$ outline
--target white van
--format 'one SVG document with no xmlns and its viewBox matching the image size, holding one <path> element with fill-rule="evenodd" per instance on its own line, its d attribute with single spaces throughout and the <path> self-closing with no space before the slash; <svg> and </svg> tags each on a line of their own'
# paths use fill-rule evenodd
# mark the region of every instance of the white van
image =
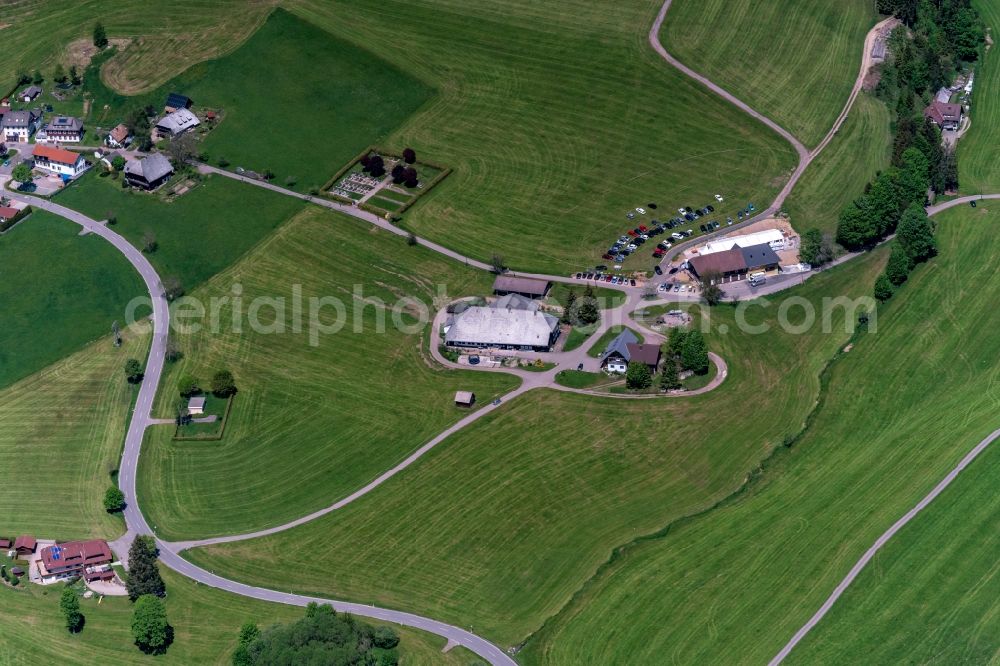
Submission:
<svg viewBox="0 0 1000 666">
<path fill-rule="evenodd" d="M 765 283 L 766 281 L 766 274 L 762 271 L 752 273 L 748 276 L 748 280 L 751 286 L 755 287 Z"/>
</svg>

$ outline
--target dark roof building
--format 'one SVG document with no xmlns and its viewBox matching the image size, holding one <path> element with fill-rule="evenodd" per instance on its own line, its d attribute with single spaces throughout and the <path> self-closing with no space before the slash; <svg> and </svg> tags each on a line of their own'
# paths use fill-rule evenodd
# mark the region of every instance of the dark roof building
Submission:
<svg viewBox="0 0 1000 666">
<path fill-rule="evenodd" d="M 602 368 L 612 372 L 624 372 L 631 357 L 630 345 L 638 344 L 638 337 L 629 329 L 623 329 L 614 339 L 610 341 L 602 355 Z"/>
<path fill-rule="evenodd" d="M 723 277 L 729 277 L 741 275 L 751 271 L 773 269 L 778 267 L 780 259 L 768 243 L 761 244 L 742 248 L 737 245 L 728 250 L 695 257 L 688 261 L 691 270 L 697 277 L 701 278 L 710 273 L 717 273 Z"/>
<path fill-rule="evenodd" d="M 154 153 L 136 161 L 131 161 L 126 164 L 124 171 L 126 181 L 131 185 L 148 190 L 156 188 L 168 179 L 173 173 L 173 169 L 168 159 L 160 153 Z"/>
<path fill-rule="evenodd" d="M 660 346 L 655 344 L 649 344 L 631 343 L 627 345 L 627 350 L 629 355 L 628 362 L 644 363 L 651 368 L 654 372 L 659 363 L 661 354 Z"/>
<path fill-rule="evenodd" d="M 34 100 L 36 97 L 42 93 L 42 89 L 36 85 L 32 85 L 24 90 L 19 94 L 18 99 L 27 102 Z"/>
<path fill-rule="evenodd" d="M 169 113 L 181 109 L 188 109 L 192 104 L 192 100 L 186 96 L 172 91 L 168 96 L 165 103 L 165 110 Z"/>
<path fill-rule="evenodd" d="M 79 118 L 64 116 L 57 116 L 48 122 L 46 129 L 47 138 L 51 141 L 73 141 L 78 142 L 82 139 L 84 132 L 83 122 Z"/>
<path fill-rule="evenodd" d="M 37 545 L 37 541 L 33 536 L 27 535 L 23 535 L 16 538 L 14 544 L 14 548 L 18 554 L 29 554 L 34 552 Z"/>
<path fill-rule="evenodd" d="M 936 124 L 943 130 L 953 130 L 958 129 L 960 124 L 963 110 L 961 105 L 935 101 L 924 109 L 924 116 Z"/>
<path fill-rule="evenodd" d="M 470 407 L 475 403 L 475 395 L 473 392 L 465 391 L 457 391 L 455 395 L 455 403 L 457 406 Z"/>
<path fill-rule="evenodd" d="M 745 271 L 746 265 L 740 248 L 734 245 L 731 249 L 706 255 L 702 255 L 692 258 L 688 262 L 692 272 L 698 277 L 714 272 L 724 276 L 735 275 Z"/>
<path fill-rule="evenodd" d="M 547 292 L 551 282 L 537 279 L 503 275 L 498 275 L 494 281 L 493 290 L 497 295 L 514 294 L 518 294 L 530 298 L 536 298 L 543 297 Z"/>
<path fill-rule="evenodd" d="M 740 249 L 747 271 L 765 270 L 777 267 L 781 261 L 770 245 L 765 243 Z"/>
</svg>

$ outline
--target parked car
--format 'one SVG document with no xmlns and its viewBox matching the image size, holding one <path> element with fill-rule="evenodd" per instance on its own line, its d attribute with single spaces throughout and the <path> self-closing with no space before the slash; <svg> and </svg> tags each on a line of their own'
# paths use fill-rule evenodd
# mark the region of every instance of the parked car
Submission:
<svg viewBox="0 0 1000 666">
<path fill-rule="evenodd" d="M 610 283 L 612 280 L 612 276 L 609 275 L 605 277 L 605 282 L 606 282 Z"/>
<path fill-rule="evenodd" d="M 685 208 L 679 208 L 678 207 L 677 212 L 682 215 L 686 212 Z"/>
<path fill-rule="evenodd" d="M 679 283 L 674 285 L 674 292 L 680 292 L 681 288 L 681 286 Z"/>
<path fill-rule="evenodd" d="M 635 279 L 629 279 L 630 285 L 631 286 L 636 286 L 636 282 Z"/>
<path fill-rule="evenodd" d="M 638 245 L 634 243 L 633 243 L 627 246 L 628 251 L 629 250 L 634 251 L 637 249 L 638 249 Z"/>
<path fill-rule="evenodd" d="M 634 213 L 630 211 L 626 215 L 627 219 L 632 220 L 630 219 L 634 219 L 635 215 Z"/>
<path fill-rule="evenodd" d="M 633 230 L 631 230 L 627 232 L 627 233 L 629 237 L 633 237 L 637 235 L 637 233 Z"/>
<path fill-rule="evenodd" d="M 608 270 L 606 265 L 597 265 L 596 267 L 595 265 L 595 270 L 600 271 Z"/>
<path fill-rule="evenodd" d="M 650 236 L 648 234 L 644 233 L 642 234 L 638 237 L 644 240 L 648 240 Z"/>
<path fill-rule="evenodd" d="M 733 223 L 733 218 L 731 217 L 727 217 L 727 225 L 732 225 Z"/>
<path fill-rule="evenodd" d="M 653 269 L 655 274 L 657 275 L 661 275 L 664 273 L 659 265 L 660 264 L 656 264 Z"/>
<path fill-rule="evenodd" d="M 710 204 L 705 207 L 708 212 L 714 212 L 715 208 Z"/>
<path fill-rule="evenodd" d="M 651 209 L 656 210 L 658 206 L 657 205 L 656 203 L 651 202 L 647 204 L 647 207 Z"/>
<path fill-rule="evenodd" d="M 696 219 L 698 219 L 691 213 L 687 213 L 683 216 L 688 222 L 692 222 Z"/>
<path fill-rule="evenodd" d="M 679 270 L 679 268 L 675 266 L 669 269 L 668 274 L 672 275 L 676 274 Z"/>
<path fill-rule="evenodd" d="M 575 279 L 581 279 L 582 274 L 578 272 L 576 273 L 575 274 Z"/>
<path fill-rule="evenodd" d="M 647 231 L 647 227 L 644 225 L 640 225 L 637 227 L 638 231 L 643 232 Z"/>
<path fill-rule="evenodd" d="M 715 194 L 714 196 L 717 201 L 719 202 L 723 202 L 724 200 L 724 198 L 719 194 Z"/>
<path fill-rule="evenodd" d="M 635 211 L 642 215 L 645 215 L 646 213 L 645 209 L 641 207 L 636 207 Z"/>
<path fill-rule="evenodd" d="M 708 230 L 705 224 L 701 224 L 703 225 L 700 225 L 700 230 L 703 234 L 704 233 Z"/>
<path fill-rule="evenodd" d="M 670 235 L 677 240 L 681 240 L 684 236 L 678 232 L 675 232 Z"/>
<path fill-rule="evenodd" d="M 688 213 L 692 213 L 693 211 L 692 207 L 688 206 L 687 205 L 684 209 L 684 212 Z"/>
</svg>

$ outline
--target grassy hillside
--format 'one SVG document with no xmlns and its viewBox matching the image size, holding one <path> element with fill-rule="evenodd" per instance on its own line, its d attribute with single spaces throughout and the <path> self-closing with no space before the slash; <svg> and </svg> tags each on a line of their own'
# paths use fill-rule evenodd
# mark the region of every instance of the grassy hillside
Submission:
<svg viewBox="0 0 1000 666">
<path fill-rule="evenodd" d="M 140 279 L 128 262 L 106 241 L 96 236 L 79 236 L 80 226 L 39 210 L 0 237 L 0 312 L 0 388 L 40 370 L 97 338 L 109 334 L 116 318 L 122 325 L 127 302 L 145 292 Z"/>
<path fill-rule="evenodd" d="M 801 233 L 814 228 L 833 234 L 836 229 L 839 214 L 845 205 L 863 193 L 865 185 L 874 177 L 876 172 L 887 167 L 890 163 L 892 139 L 889 110 L 883 103 L 870 95 L 862 93 L 857 99 L 850 115 L 838 134 L 807 170 L 784 205 L 796 230 Z"/>
<path fill-rule="evenodd" d="M 188 291 L 230 265 L 304 206 L 301 201 L 219 176 L 210 176 L 200 185 L 169 203 L 149 194 L 122 190 L 118 181 L 92 174 L 58 195 L 58 203 L 80 211 L 96 219 L 106 219 L 111 213 L 118 221 L 115 230 L 138 248 L 144 248 L 144 234 L 152 232 L 159 248 L 147 256 L 162 278 L 178 277 Z"/>
<path fill-rule="evenodd" d="M 963 194 L 995 193 L 1000 191 L 1000 165 L 995 157 L 995 150 L 1000 134 L 1000 55 L 995 45 L 988 52 L 977 68 L 970 115 L 972 122 L 971 127 L 958 145 L 960 188 Z M 1000 0 L 976 0 L 973 4 L 981 14 L 985 23 L 995 37 L 1000 34 Z"/>
<path fill-rule="evenodd" d="M 123 347 L 115 349 L 108 335 L 61 361 L 0 391 L 0 480 L 0 506 L 8 507 L 0 524 L 4 537 L 25 532 L 48 538 L 116 537 L 124 529 L 121 519 L 105 513 L 102 503 L 104 492 L 112 483 L 111 471 L 116 470 L 135 390 L 125 380 L 123 366 L 127 358 L 145 358 L 149 342 L 148 331 L 126 332 Z"/>
<path fill-rule="evenodd" d="M 165 654 L 154 658 L 143 654 L 133 644 L 130 629 L 132 605 L 126 598 L 81 599 L 81 609 L 86 619 L 84 630 L 75 636 L 67 633 L 59 607 L 60 587 L 22 586 L 15 590 L 0 584 L 0 619 L 5 629 L 0 635 L 0 663 L 10 666 L 28 666 L 42 661 L 69 664 L 148 664 L 155 659 L 156 664 L 230 664 L 241 625 L 247 621 L 255 621 L 261 628 L 298 619 L 305 612 L 302 608 L 256 601 L 196 584 L 161 566 L 168 591 L 166 602 L 168 620 L 175 631 L 174 641 Z M 472 663 L 471 655 L 460 648 L 442 655 L 443 639 L 419 631 L 396 626 L 400 639 L 400 666 L 456 666 Z"/>
<path fill-rule="evenodd" d="M 434 86 L 440 94 L 404 123 L 388 142 L 413 146 L 419 154 L 456 169 L 447 180 L 406 216 L 403 224 L 417 232 L 485 260 L 499 251 L 511 266 L 561 272 L 599 263 L 602 251 L 626 229 L 625 211 L 655 201 L 668 211 L 683 205 L 705 205 L 717 191 L 727 196 L 727 204 L 719 209 L 768 200 L 781 185 L 780 177 L 794 167 L 796 157 L 780 139 L 666 65 L 647 44 L 646 35 L 660 0 L 638 0 L 598 5 L 577 0 L 547 3 L 510 2 L 499 5 L 442 0 L 424 3 L 393 1 L 378 4 L 297 0 L 288 5 L 297 14 L 354 43 L 364 45 L 401 44 L 402 48 L 376 48 L 376 53 Z M 648 254 L 640 265 L 649 268 Z"/>
<path fill-rule="evenodd" d="M 448 180 L 406 216 L 412 230 L 485 260 L 499 250 L 512 267 L 564 272 L 597 262 L 606 245 L 624 231 L 624 211 L 654 201 L 670 210 L 682 205 L 704 205 L 716 191 L 725 194 L 733 210 L 748 201 L 768 201 L 796 162 L 793 152 L 777 137 L 669 67 L 651 49 L 644 37 L 659 5 L 659 0 L 628 0 L 610 9 L 575 0 L 558 3 L 505 3 L 502 10 L 491 5 L 440 0 L 420 5 L 400 0 L 378 4 L 294 0 L 286 8 L 332 34 L 323 53 L 350 63 L 374 63 L 367 50 L 439 92 L 384 142 L 394 146 L 412 145 L 424 158 L 455 168 Z M 135 12 L 144 22 L 119 18 L 129 7 L 94 2 L 86 14 L 58 7 L 58 20 L 79 26 L 55 31 L 35 18 L 36 5 L 19 5 L 13 15 L 26 14 L 11 45 L 31 45 L 17 62 L 31 69 L 46 50 L 57 54 L 93 15 L 105 16 L 110 38 L 133 37 L 137 40 L 105 66 L 105 78 L 130 90 L 150 90 L 192 65 L 188 57 L 174 57 L 187 29 L 201 41 L 192 50 L 204 58 L 231 50 L 261 22 L 262 5 L 236 12 L 230 4 L 206 5 L 203 1 Z M 292 161 L 301 186 L 309 184 L 329 154 L 374 141 L 392 122 L 361 123 L 358 115 L 371 116 L 372 106 L 400 111 L 396 123 L 424 96 L 397 72 L 381 69 L 373 77 L 365 64 L 363 82 L 344 89 L 356 93 L 360 84 L 368 100 L 361 110 L 317 118 L 330 126 L 329 132 L 311 133 L 302 129 L 318 116 L 298 109 L 299 94 L 267 100 L 291 120 L 266 121 L 266 131 L 230 133 L 224 121 L 217 139 L 209 138 L 209 152 L 234 150 L 279 164 L 305 153 L 311 159 Z M 292 84 L 323 95 L 337 78 L 307 59 L 294 69 Z M 239 110 L 239 96 L 260 102 L 288 71 L 254 80 L 255 90 L 234 90 L 233 110 Z M 269 65 L 241 49 L 228 58 L 236 65 L 251 58 L 250 71 L 268 71 Z M 190 82 L 195 91 L 203 84 L 209 96 L 251 78 L 240 75 L 232 83 Z M 208 75 L 228 67 L 220 62 L 191 70 Z M 284 62 L 288 47 L 273 39 L 277 62 Z M 270 134 L 287 140 L 274 151 Z M 213 29 L 216 11 L 227 30 Z M 334 146 L 327 135 L 341 137 Z"/>
<path fill-rule="evenodd" d="M 560 609 L 618 546 L 682 516 L 704 510 L 740 485 L 762 457 L 799 429 L 817 394 L 819 369 L 846 339 L 841 315 L 835 317 L 834 333 L 745 335 L 738 333 L 732 307 L 714 309 L 709 346 L 727 359 L 731 372 L 721 389 L 699 397 L 664 402 L 615 400 L 546 391 L 524 395 L 470 427 L 365 499 L 323 519 L 270 538 L 192 551 L 189 557 L 215 571 L 263 584 L 272 574 L 275 557 L 291 565 L 282 579 L 291 587 L 405 608 L 471 626 L 505 646 L 519 644 Z M 865 293 L 881 263 L 875 254 L 846 270 L 836 269 L 811 280 L 795 293 L 818 302 L 822 294 Z M 747 311 L 748 322 L 774 324 L 777 303 L 766 312 L 757 306 Z M 754 420 L 746 419 L 745 396 L 753 396 Z"/>
<path fill-rule="evenodd" d="M 1000 496 L 995 491 L 1000 484 L 1000 447 L 992 445 L 937 500 L 888 544 L 841 598 L 833 610 L 790 655 L 789 664 L 846 663 L 923 663 L 980 664 L 995 663 L 1000 645 L 1000 580 L 997 556 L 1000 547 Z"/>
<path fill-rule="evenodd" d="M 1000 424 L 995 410 L 997 329 L 987 326 L 1000 282 L 993 268 L 1000 250 L 991 231 L 1000 212 L 963 208 L 942 215 L 938 221 L 942 255 L 916 272 L 879 316 L 877 333 L 868 334 L 833 367 L 825 399 L 804 436 L 768 469 L 749 493 L 700 519 L 681 524 L 660 538 L 627 551 L 576 600 L 529 648 L 526 663 L 580 663 L 610 659 L 632 663 L 659 663 L 665 653 L 675 662 L 717 662 L 738 654 L 747 662 L 766 663 L 813 612 L 873 540 L 924 495 L 974 444 Z M 913 644 L 909 655 L 917 662 L 937 660 L 937 647 L 952 655 L 996 653 L 997 641 L 959 632 L 948 642 L 932 643 L 923 624 L 935 601 L 946 608 L 961 592 L 962 580 L 934 578 L 935 596 L 916 599 L 912 592 L 886 599 L 879 616 L 910 616 L 899 630 L 905 638 L 853 625 L 848 629 L 886 657 L 905 640 Z M 967 562 L 951 559 L 951 532 L 934 531 L 915 523 L 909 531 L 935 559 L 922 562 L 927 572 L 908 571 L 900 585 L 918 587 L 933 570 L 955 570 Z M 955 611 L 971 622 L 987 622 L 996 597 L 987 595 L 966 598 Z M 988 504 L 966 518 L 968 526 L 993 517 Z M 836 655 L 835 662 L 851 661 L 834 652 L 814 653 L 815 657 Z M 859 644 L 850 649 L 877 663 Z M 968 563 L 983 572 L 981 560 Z M 645 608 L 641 616 L 624 610 Z M 867 615 L 861 626 L 879 619 Z"/>
<path fill-rule="evenodd" d="M 143 509 L 162 536 L 190 538 L 237 532 L 279 524 L 325 506 L 368 482 L 465 414 L 452 403 L 455 390 L 474 390 L 482 404 L 520 382 L 508 375 L 447 371 L 432 366 L 425 348 L 427 325 L 409 332 L 396 330 L 392 315 L 372 304 L 379 298 L 390 309 L 406 294 L 429 304 L 440 288 L 452 296 L 488 293 L 493 278 L 372 228 L 370 232 L 355 220 L 312 206 L 281 228 L 235 266 L 192 294 L 210 310 L 212 297 L 232 297 L 234 285 L 241 285 L 243 318 L 232 328 L 232 303 L 222 304 L 218 331 L 210 327 L 211 317 L 185 319 L 205 326 L 199 333 L 174 335 L 186 358 L 168 369 L 156 407 L 162 417 L 174 416 L 179 376 L 192 372 L 206 387 L 214 372 L 225 367 L 233 372 L 239 389 L 224 439 L 219 442 L 171 442 L 172 426 L 150 431 L 139 470 L 139 493 Z M 333 297 L 344 302 L 343 328 L 335 334 L 317 335 L 315 347 L 310 341 L 310 298 Z M 288 324 L 284 333 L 252 326 L 257 319 L 267 328 L 277 318 L 271 305 L 258 311 L 252 302 L 258 297 L 286 299 L 285 310 L 277 319 Z M 292 289 L 301 288 L 303 318 L 301 332 L 294 332 Z M 319 320 L 329 326 L 337 316 L 333 306 L 325 306 Z M 414 309 L 407 307 L 400 312 L 402 322 L 412 325 Z M 385 331 L 379 329 L 378 317 L 386 319 Z"/>
<path fill-rule="evenodd" d="M 845 103 L 860 68 L 864 36 L 877 19 L 868 0 L 763 0 L 674 0 L 661 31 L 661 40 L 670 53 L 783 126 L 808 146 L 815 146 L 829 130 Z"/>
<path fill-rule="evenodd" d="M 124 112 L 148 103 L 160 110 L 169 91 L 180 91 L 192 98 L 196 106 L 222 109 L 225 117 L 198 148 L 214 162 L 223 156 L 234 165 L 257 170 L 272 169 L 280 184 L 293 177 L 303 190 L 320 186 L 368 144 L 378 143 L 433 94 L 430 88 L 364 49 L 342 40 L 285 11 L 276 10 L 250 38 L 230 54 L 195 65 L 159 87 L 136 96 L 123 96 L 93 78 L 85 86 L 92 99 L 90 121 L 109 127 L 120 121 Z"/>
</svg>

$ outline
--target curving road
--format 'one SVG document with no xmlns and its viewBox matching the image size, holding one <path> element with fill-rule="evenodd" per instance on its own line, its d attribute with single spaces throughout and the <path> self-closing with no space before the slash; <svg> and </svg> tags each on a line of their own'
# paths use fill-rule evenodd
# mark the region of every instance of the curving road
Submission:
<svg viewBox="0 0 1000 666">
<path fill-rule="evenodd" d="M 281 526 L 248 534 L 196 541 L 171 543 L 157 540 L 164 564 L 197 582 L 245 596 L 278 603 L 302 605 L 312 602 L 331 603 L 337 610 L 422 629 L 445 637 L 449 643 L 465 646 L 494 665 L 515 666 L 515 662 L 497 646 L 461 628 L 410 613 L 259 588 L 229 580 L 191 564 L 178 554 L 183 548 L 263 536 L 308 522 L 358 499 L 399 473 L 450 435 L 497 408 L 492 402 L 453 425 L 370 483 L 331 506 Z M 113 544 L 117 553 L 124 553 L 135 534 L 154 534 L 138 507 L 135 489 L 135 476 L 144 430 L 152 423 L 151 410 L 163 369 L 169 325 L 169 310 L 161 280 L 147 259 L 127 241 L 104 224 L 53 202 L 20 193 L 10 193 L 11 197 L 30 203 L 34 207 L 57 214 L 110 241 L 130 262 L 144 279 L 152 304 L 153 339 L 145 373 L 127 433 L 118 479 L 127 501 L 125 516 L 129 532 Z M 862 68 L 849 99 L 830 132 L 811 152 L 784 128 L 671 56 L 659 41 L 659 32 L 672 0 L 665 0 L 649 32 L 649 44 L 669 63 L 778 133 L 796 149 L 800 162 L 769 208 L 750 220 L 716 232 L 725 233 L 776 213 L 811 161 L 825 148 L 844 122 L 857 95 L 869 63 L 870 39 L 887 21 L 878 24 L 866 39 Z M 871 558 L 897 532 L 933 500 L 999 435 L 1000 429 L 979 443 L 931 492 L 875 542 L 807 624 L 801 628 L 771 663 L 779 663 L 826 613 Z M 203 173 L 215 173 L 330 208 L 368 222 L 399 236 L 410 235 L 379 216 L 331 200 L 307 195 L 202 164 L 197 167 Z M 523 385 L 502 397 L 501 402 L 546 384 L 555 370 L 544 373 L 519 373 Z M 417 243 L 454 260 L 486 271 L 491 266 L 419 237 Z M 1000 193 L 963 197 L 927 208 L 930 215 L 977 199 L 1000 199 Z M 711 354 L 719 372 L 712 384 L 690 395 L 711 390 L 725 379 L 727 372 L 723 359 Z M 602 284 L 629 293 L 624 308 L 635 305 L 639 289 Z M 582 282 L 567 277 L 520 273 L 553 281 L 573 283 Z M 659 336 L 633 322 L 627 313 L 625 321 L 655 336 Z M 561 390 L 588 391 L 555 386 Z"/>
<path fill-rule="evenodd" d="M 10 192 L 9 196 L 60 216 L 105 239 L 118 249 L 140 274 L 148 290 L 153 308 L 153 339 L 142 382 L 127 433 L 119 474 L 119 485 L 126 498 L 125 514 L 127 533 L 111 544 L 121 560 L 136 535 L 155 534 L 139 509 L 135 488 L 136 470 L 145 429 L 155 421 L 151 417 L 152 404 L 162 375 L 169 329 L 169 310 L 161 280 L 153 267 L 142 253 L 103 223 L 63 206 L 38 197 Z M 450 644 L 464 646 L 496 666 L 517 666 L 515 662 L 494 644 L 461 628 L 406 612 L 365 605 L 280 592 L 237 583 L 195 566 L 182 558 L 173 544 L 157 539 L 161 561 L 170 568 L 200 583 L 261 600 L 303 606 L 310 602 L 330 603 L 336 610 L 422 629 L 443 636 Z M 405 462 L 385 473 L 378 483 L 390 478 L 409 463 Z M 444 439 L 448 434 L 443 432 L 439 439 Z M 369 491 L 363 489 L 357 493 L 363 494 Z"/>
</svg>

